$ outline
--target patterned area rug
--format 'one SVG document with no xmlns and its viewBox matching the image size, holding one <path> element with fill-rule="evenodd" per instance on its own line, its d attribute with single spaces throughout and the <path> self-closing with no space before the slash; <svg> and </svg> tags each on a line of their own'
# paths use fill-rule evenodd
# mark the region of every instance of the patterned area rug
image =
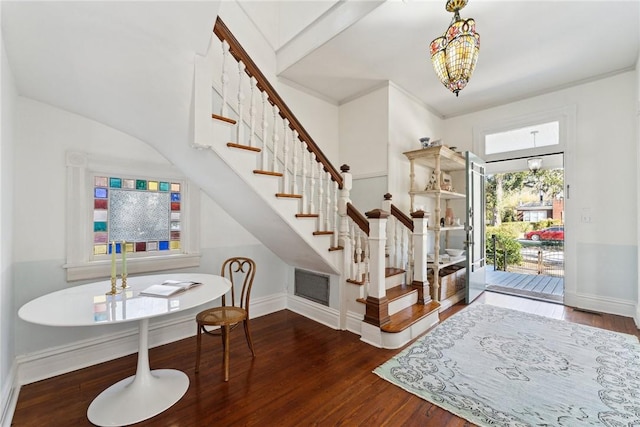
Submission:
<svg viewBox="0 0 640 427">
<path fill-rule="evenodd" d="M 635 336 L 619 333 L 484 304 L 476 304 L 468 307 L 446 320 L 396 356 L 374 370 L 376 374 L 396 385 L 477 425 L 486 426 L 640 426 L 640 344 Z"/>
</svg>

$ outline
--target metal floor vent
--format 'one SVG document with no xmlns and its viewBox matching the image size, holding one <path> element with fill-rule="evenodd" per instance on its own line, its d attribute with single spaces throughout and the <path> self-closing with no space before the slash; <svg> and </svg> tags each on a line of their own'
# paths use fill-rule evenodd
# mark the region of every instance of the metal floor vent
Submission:
<svg viewBox="0 0 640 427">
<path fill-rule="evenodd" d="M 295 269 L 294 295 L 302 297 L 323 305 L 329 306 L 329 276 L 303 270 Z"/>
</svg>

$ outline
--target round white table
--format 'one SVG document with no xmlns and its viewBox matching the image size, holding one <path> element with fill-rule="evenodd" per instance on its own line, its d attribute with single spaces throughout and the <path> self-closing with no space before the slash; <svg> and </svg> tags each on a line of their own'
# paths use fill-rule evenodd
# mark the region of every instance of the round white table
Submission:
<svg viewBox="0 0 640 427">
<path fill-rule="evenodd" d="M 206 274 L 161 274 L 155 275 L 131 277 L 127 279 L 128 288 L 114 296 L 104 294 L 111 290 L 110 280 L 75 286 L 48 294 L 35 299 L 21 307 L 18 313 L 20 318 L 28 322 L 50 326 L 91 326 L 135 321 L 139 321 L 139 335 L 137 369 L 135 375 L 122 380 L 106 389 L 93 400 L 87 411 L 88 418 L 93 424 L 101 426 L 120 426 L 133 424 L 157 415 L 175 404 L 187 391 L 190 381 L 185 373 L 171 369 L 150 370 L 148 352 L 148 329 L 149 319 L 190 309 L 218 298 L 230 290 L 230 282 L 221 276 Z M 203 284 L 169 297 L 153 297 L 140 295 L 141 291 L 153 284 L 160 284 L 166 280 L 193 281 Z"/>
</svg>

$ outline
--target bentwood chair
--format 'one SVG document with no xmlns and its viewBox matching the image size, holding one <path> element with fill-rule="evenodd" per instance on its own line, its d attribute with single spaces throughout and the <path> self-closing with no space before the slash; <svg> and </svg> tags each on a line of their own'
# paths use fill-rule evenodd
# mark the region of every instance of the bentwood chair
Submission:
<svg viewBox="0 0 640 427">
<path fill-rule="evenodd" d="M 223 264 L 221 270 L 221 275 L 229 280 L 232 285 L 230 291 L 222 297 L 222 306 L 201 311 L 196 317 L 197 327 L 197 347 L 195 372 L 199 373 L 202 334 L 222 336 L 223 354 L 224 380 L 229 381 L 229 336 L 231 331 L 241 323 L 243 323 L 245 336 L 253 357 L 255 357 L 249 325 L 249 303 L 256 267 L 255 263 L 252 259 L 243 257 L 234 257 L 226 260 Z M 240 298 L 235 298 L 236 287 L 241 290 Z M 227 306 L 229 297 L 231 301 Z"/>
</svg>

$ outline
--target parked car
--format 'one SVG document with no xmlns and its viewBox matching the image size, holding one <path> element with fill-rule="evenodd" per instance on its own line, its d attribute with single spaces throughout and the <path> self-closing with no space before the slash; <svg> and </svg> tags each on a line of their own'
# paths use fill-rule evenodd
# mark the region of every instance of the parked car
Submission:
<svg viewBox="0 0 640 427">
<path fill-rule="evenodd" d="M 530 231 L 524 234 L 527 240 L 539 241 L 540 240 L 564 240 L 564 226 L 553 226 L 543 229 Z"/>
</svg>

